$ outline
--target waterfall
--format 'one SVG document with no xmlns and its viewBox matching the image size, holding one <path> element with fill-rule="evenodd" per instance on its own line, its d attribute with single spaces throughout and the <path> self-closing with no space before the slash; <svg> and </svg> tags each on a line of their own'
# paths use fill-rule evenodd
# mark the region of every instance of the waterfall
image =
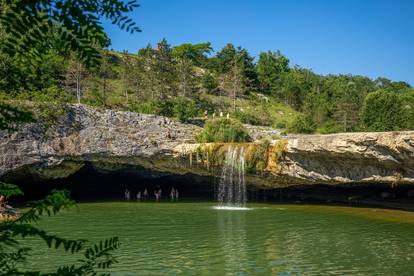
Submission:
<svg viewBox="0 0 414 276">
<path fill-rule="evenodd" d="M 218 189 L 218 198 L 219 206 L 240 207 L 245 206 L 247 199 L 246 193 L 245 176 L 245 169 L 244 148 L 239 146 L 230 146 L 227 150 L 223 167 Z"/>
</svg>

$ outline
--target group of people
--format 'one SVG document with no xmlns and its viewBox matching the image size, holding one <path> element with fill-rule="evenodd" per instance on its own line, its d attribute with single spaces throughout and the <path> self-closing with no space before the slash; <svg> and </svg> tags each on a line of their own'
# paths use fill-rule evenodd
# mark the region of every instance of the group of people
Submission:
<svg viewBox="0 0 414 276">
<path fill-rule="evenodd" d="M 144 191 L 141 192 L 141 190 L 137 192 L 136 196 L 136 200 L 139 201 L 144 200 L 148 200 L 149 198 L 149 194 L 147 189 L 145 187 Z M 170 197 L 171 201 L 178 201 L 179 195 L 179 190 L 173 187 L 172 188 L 170 192 Z M 155 200 L 157 201 L 157 202 L 161 200 L 162 196 L 162 190 L 159 185 L 154 191 Z M 125 189 L 124 195 L 126 200 L 131 200 L 131 192 L 127 189 Z"/>
<path fill-rule="evenodd" d="M 205 119 L 208 119 L 208 110 L 205 110 L 204 115 Z M 223 113 L 220 109 L 219 114 L 220 118 L 224 117 L 223 116 Z M 213 118 L 213 120 L 216 116 L 216 112 L 213 112 L 212 116 Z M 226 118 L 228 119 L 230 118 L 230 114 L 228 113 L 227 112 Z"/>
</svg>

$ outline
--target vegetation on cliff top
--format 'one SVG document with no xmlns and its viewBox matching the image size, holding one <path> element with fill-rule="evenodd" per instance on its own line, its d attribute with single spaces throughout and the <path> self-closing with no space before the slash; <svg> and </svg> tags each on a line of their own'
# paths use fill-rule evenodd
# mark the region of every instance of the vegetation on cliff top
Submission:
<svg viewBox="0 0 414 276">
<path fill-rule="evenodd" d="M 240 122 L 236 121 L 238 120 L 223 118 L 215 118 L 207 121 L 202 131 L 196 137 L 197 142 L 203 143 L 216 142 L 245 142 L 249 140 L 249 136 L 247 131 Z"/>
<path fill-rule="evenodd" d="M 0 50 L 2 65 L 0 69 L 0 95 L 3 100 L 25 100 L 45 102 L 78 102 L 94 106 L 145 113 L 150 113 L 174 117 L 185 123 L 190 117 L 203 116 L 206 110 L 210 117 L 214 113 L 230 114 L 230 118 L 237 118 L 243 123 L 270 126 L 297 133 L 330 133 L 335 132 L 409 130 L 414 129 L 414 116 L 410 116 L 414 108 L 414 90 L 406 82 L 394 82 L 384 78 L 373 80 L 363 76 L 341 75 L 322 76 L 314 73 L 310 70 L 290 65 L 289 59 L 279 52 L 262 52 L 256 60 L 245 49 L 229 44 L 212 56 L 210 43 L 192 44 L 187 43 L 173 47 L 164 39 L 155 47 L 149 45 L 135 53 L 120 53 L 99 49 L 102 59 L 99 67 L 87 68 L 73 54 L 63 55 L 51 50 L 42 55 L 42 60 L 35 69 L 5 52 Z M 392 107 L 399 112 L 389 112 L 385 119 L 384 112 L 385 106 L 372 100 L 380 92 L 387 100 L 387 106 Z M 4 31 L 0 33 L 0 43 L 7 35 Z"/>
</svg>

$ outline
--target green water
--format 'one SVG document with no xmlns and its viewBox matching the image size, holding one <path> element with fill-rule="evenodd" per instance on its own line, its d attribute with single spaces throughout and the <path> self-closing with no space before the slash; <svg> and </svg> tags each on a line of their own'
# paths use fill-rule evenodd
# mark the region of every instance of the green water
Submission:
<svg viewBox="0 0 414 276">
<path fill-rule="evenodd" d="M 73 237 L 82 237 L 94 241 L 112 236 L 119 236 L 123 245 L 116 253 L 119 263 L 112 267 L 113 275 L 288 275 L 414 275 L 414 215 L 410 213 L 371 209 L 291 205 L 251 205 L 252 210 L 238 211 L 215 210 L 212 203 L 134 203 L 102 203 L 80 204 L 78 209 L 44 220 L 40 224 L 52 232 L 68 238 Z M 39 241 L 37 254 L 28 260 L 28 267 L 47 269 L 79 259 L 77 257 L 64 254 L 48 255 L 48 250 Z M 36 246 L 38 241 L 31 241 Z"/>
</svg>

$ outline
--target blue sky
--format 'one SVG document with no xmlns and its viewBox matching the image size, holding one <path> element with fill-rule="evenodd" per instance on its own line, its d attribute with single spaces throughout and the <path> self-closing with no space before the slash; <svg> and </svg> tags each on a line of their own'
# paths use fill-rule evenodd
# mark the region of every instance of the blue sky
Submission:
<svg viewBox="0 0 414 276">
<path fill-rule="evenodd" d="M 133 12 L 132 17 L 144 32 L 132 35 L 106 22 L 105 27 L 112 41 L 111 49 L 135 52 L 149 43 L 153 44 L 165 37 L 171 44 L 211 42 L 216 52 L 228 42 L 247 48 L 253 56 L 257 56 L 260 51 L 279 50 L 290 59 L 292 66 L 296 64 L 322 74 L 344 74 L 365 75 L 372 78 L 382 76 L 397 81 L 406 81 L 414 86 L 414 0 L 235 0 L 140 0 L 141 6 Z"/>
</svg>

